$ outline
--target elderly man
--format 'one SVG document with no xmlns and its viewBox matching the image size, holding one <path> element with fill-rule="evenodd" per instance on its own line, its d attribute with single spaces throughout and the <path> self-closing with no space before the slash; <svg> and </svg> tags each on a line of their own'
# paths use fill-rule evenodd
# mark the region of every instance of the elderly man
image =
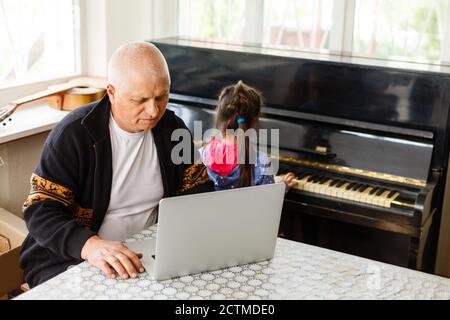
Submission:
<svg viewBox="0 0 450 320">
<path fill-rule="evenodd" d="M 103 271 L 105 275 L 113 278 L 117 275 L 123 278 L 134 277 L 144 270 L 140 260 L 140 254 L 133 252 L 119 242 L 155 223 L 158 203 L 161 198 L 179 194 L 213 190 L 203 166 L 184 164 L 175 164 L 171 158 L 171 152 L 176 143 L 171 141 L 172 131 L 186 127 L 182 120 L 166 108 L 169 96 L 170 78 L 167 64 L 161 52 L 151 43 L 129 43 L 118 49 L 112 56 L 109 63 L 107 95 L 99 102 L 78 109 L 70 114 L 52 130 L 44 146 L 40 162 L 31 178 L 31 191 L 24 205 L 24 215 L 30 233 L 22 245 L 21 262 L 27 283 L 32 287 L 41 283 L 84 260 Z"/>
</svg>

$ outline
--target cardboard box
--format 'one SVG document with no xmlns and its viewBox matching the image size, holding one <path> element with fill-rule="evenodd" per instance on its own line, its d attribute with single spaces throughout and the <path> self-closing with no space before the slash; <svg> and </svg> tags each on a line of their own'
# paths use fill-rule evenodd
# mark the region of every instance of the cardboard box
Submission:
<svg viewBox="0 0 450 320">
<path fill-rule="evenodd" d="M 8 239 L 7 243 L 10 249 L 0 253 L 0 296 L 7 294 L 12 291 L 19 288 L 23 282 L 23 272 L 19 265 L 19 256 L 22 243 L 28 233 L 25 223 L 23 220 L 2 208 L 0 208 L 0 234 Z"/>
</svg>

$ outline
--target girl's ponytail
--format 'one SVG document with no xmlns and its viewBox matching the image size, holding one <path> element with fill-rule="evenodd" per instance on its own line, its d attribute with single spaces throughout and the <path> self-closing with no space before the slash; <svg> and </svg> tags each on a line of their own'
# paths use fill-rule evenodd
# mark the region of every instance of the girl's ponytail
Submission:
<svg viewBox="0 0 450 320">
<path fill-rule="evenodd" d="M 253 88 L 240 81 L 237 84 L 229 86 L 223 89 L 219 97 L 219 102 L 216 111 L 216 120 L 215 127 L 223 133 L 228 129 L 236 130 L 241 129 L 241 133 L 245 133 L 249 129 L 254 129 L 258 126 L 262 100 L 260 93 Z M 250 145 L 250 138 L 246 133 L 244 136 L 244 150 L 238 147 L 238 152 L 245 151 L 245 161 L 239 164 L 240 173 L 238 187 L 244 187 L 251 186 L 254 173 L 254 164 L 250 161 L 256 157 L 250 157 L 250 153 L 253 152 Z"/>
</svg>

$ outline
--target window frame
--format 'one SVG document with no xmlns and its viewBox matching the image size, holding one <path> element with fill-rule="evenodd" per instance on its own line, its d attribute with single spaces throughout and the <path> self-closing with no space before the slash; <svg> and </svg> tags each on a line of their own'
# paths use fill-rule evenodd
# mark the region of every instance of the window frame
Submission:
<svg viewBox="0 0 450 320">
<path fill-rule="evenodd" d="M 448 16 L 446 27 L 445 25 L 444 38 L 442 49 L 441 64 L 448 65 L 450 65 L 450 15 L 450 4 L 449 4 L 447 12 L 447 18 Z"/>
</svg>

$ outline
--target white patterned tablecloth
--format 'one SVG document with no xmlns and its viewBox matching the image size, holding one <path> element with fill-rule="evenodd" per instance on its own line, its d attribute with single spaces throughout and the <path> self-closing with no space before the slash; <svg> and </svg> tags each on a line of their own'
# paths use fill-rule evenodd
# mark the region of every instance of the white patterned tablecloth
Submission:
<svg viewBox="0 0 450 320">
<path fill-rule="evenodd" d="M 187 299 L 359 299 L 450 299 L 450 279 L 440 277 L 329 250 L 278 238 L 275 256 L 272 260 L 163 281 L 156 281 L 146 272 L 135 279 L 108 279 L 100 271 L 84 262 L 21 295 L 17 299 Z M 139 239 L 156 237 L 156 227 L 154 226 L 126 241 L 130 242 Z"/>
</svg>

